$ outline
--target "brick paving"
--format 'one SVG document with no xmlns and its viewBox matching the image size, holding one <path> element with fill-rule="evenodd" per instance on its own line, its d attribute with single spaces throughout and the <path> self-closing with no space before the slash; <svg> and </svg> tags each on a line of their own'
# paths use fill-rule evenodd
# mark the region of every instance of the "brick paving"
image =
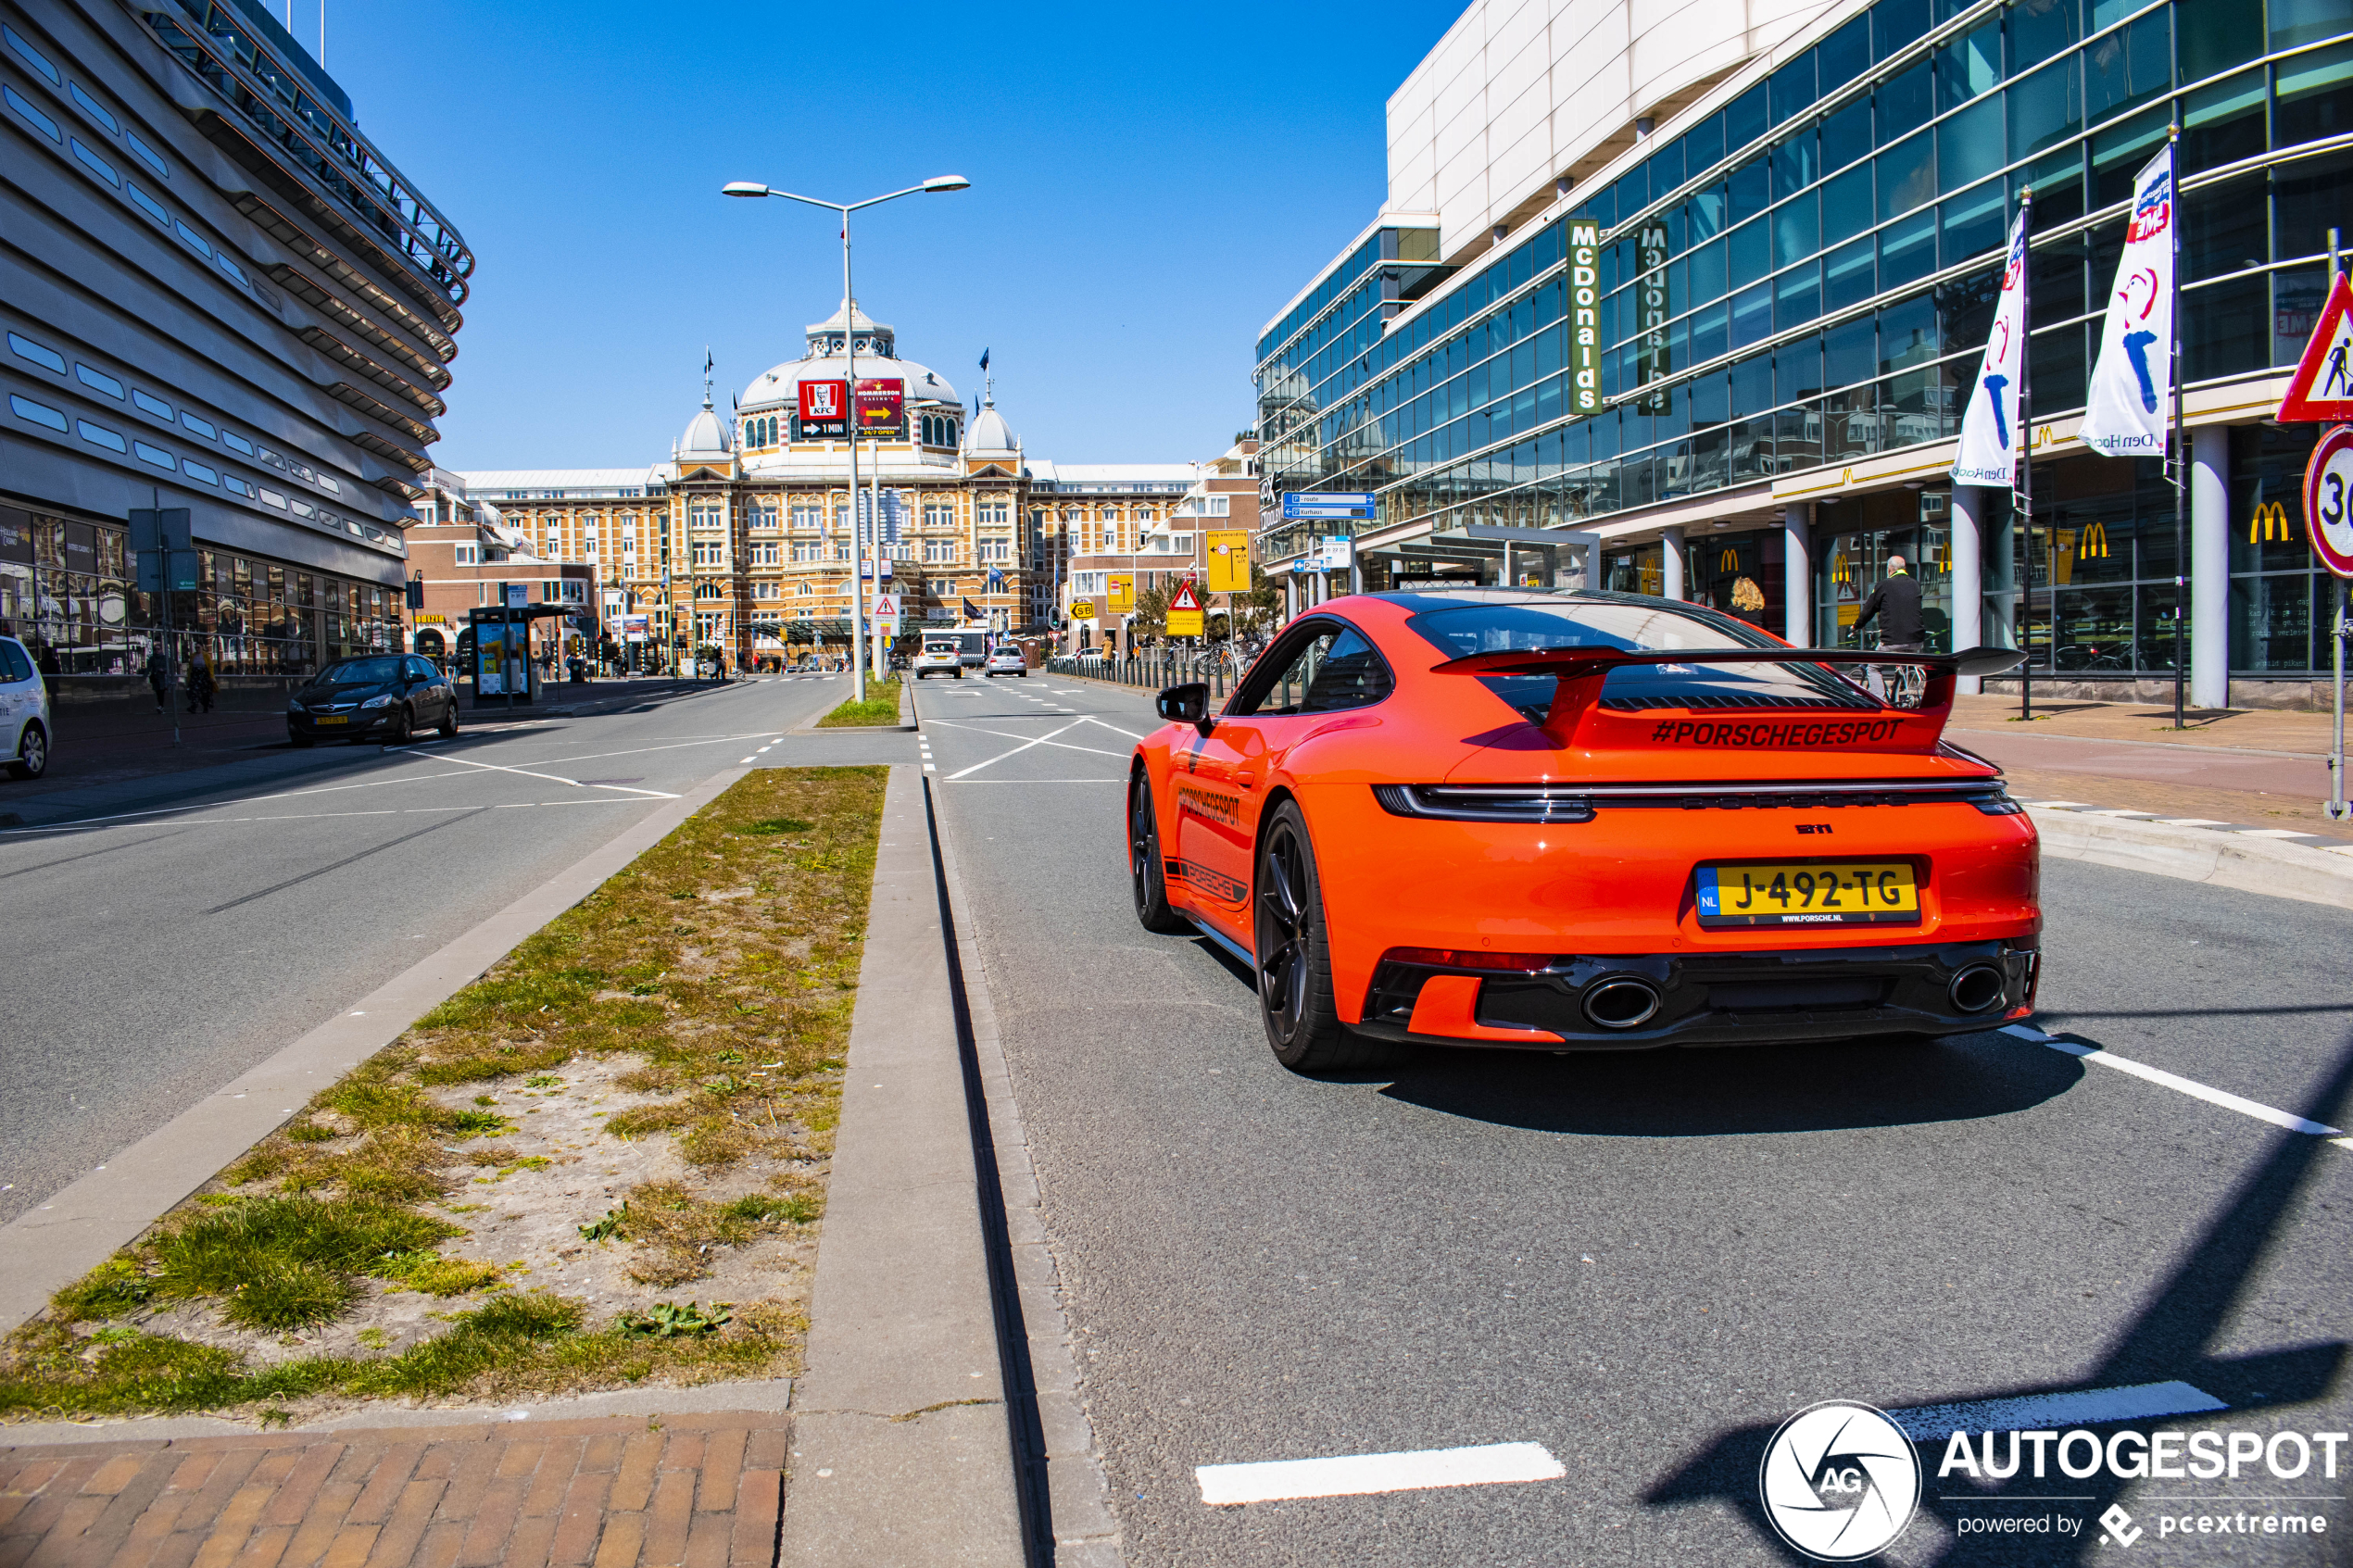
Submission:
<svg viewBox="0 0 2353 1568">
<path fill-rule="evenodd" d="M 774 1568 L 789 1429 L 784 1416 L 763 1413 L 662 1419 L 618 1418 L 0 1448 L 0 1568 Z"/>
</svg>

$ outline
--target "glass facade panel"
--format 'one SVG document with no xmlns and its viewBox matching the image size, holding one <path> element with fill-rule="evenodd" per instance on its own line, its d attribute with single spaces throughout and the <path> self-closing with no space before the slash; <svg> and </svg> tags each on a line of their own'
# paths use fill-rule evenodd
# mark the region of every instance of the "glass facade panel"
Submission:
<svg viewBox="0 0 2353 1568">
<path fill-rule="evenodd" d="M 2078 408 L 2133 174 L 2183 126 L 2185 366 L 2193 381 L 2256 371 L 2293 358 L 2319 305 L 2320 255 L 2353 176 L 2353 150 L 2300 151 L 2353 129 L 2353 6 L 2345 0 L 2020 0 L 1930 51 L 1917 47 L 1929 28 L 1963 8 L 1929 0 L 1881 0 L 1609 182 L 1595 182 L 1569 220 L 1529 227 L 1460 276 L 1428 258 L 1435 235 L 1384 229 L 1342 260 L 1261 341 L 1261 461 L 1270 487 L 1376 491 L 1381 526 L 1469 514 L 1591 521 L 1663 496 L 1698 494 L 1950 436 L 1991 318 L 1995 257 L 2022 185 L 2035 194 L 2033 386 L 2040 419 Z M 2171 670 L 2173 495 L 2153 464 L 2111 463 L 2099 495 L 2044 491 L 2032 563 L 2003 503 L 1990 506 L 1983 560 L 1988 638 L 2007 634 L 2016 572 L 2067 598 L 2036 630 L 2040 655 L 2087 669 Z M 1604 410 L 1580 417 L 1563 399 L 1562 275 L 1568 222 L 1599 226 L 1595 321 Z M 1865 532 L 1921 546 L 1929 519 L 1876 520 Z M 1877 69 L 1888 79 L 1824 113 L 1823 95 L 1849 90 Z M 2309 583 L 2265 586 L 2280 604 L 2312 602 Z M 2199 170 L 2251 166 L 2201 185 Z"/>
</svg>

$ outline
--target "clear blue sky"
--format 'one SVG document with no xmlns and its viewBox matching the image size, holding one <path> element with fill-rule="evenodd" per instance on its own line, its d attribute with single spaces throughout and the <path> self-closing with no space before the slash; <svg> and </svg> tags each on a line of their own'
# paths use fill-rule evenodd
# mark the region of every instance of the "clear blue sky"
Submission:
<svg viewBox="0 0 2353 1568">
<path fill-rule="evenodd" d="M 905 198 L 861 216 L 855 231 L 861 304 L 898 329 L 900 349 L 972 396 L 980 350 L 992 349 L 999 403 L 1033 456 L 1075 462 L 1193 460 L 1216 455 L 1249 420 L 1255 332 L 1376 210 L 1385 193 L 1384 101 L 1462 8 L 1456 4 L 794 6 L 332 0 L 327 65 L 353 96 L 361 126 L 459 227 L 479 259 L 436 461 L 451 469 L 621 466 L 661 460 L 699 402 L 702 348 L 715 353 L 719 404 L 771 365 L 798 356 L 804 324 L 830 315 L 840 295 L 835 224 L 821 209 L 719 196 L 731 178 L 850 201 L 954 171 L 975 182 L 968 193 Z M 293 0 L 296 36 L 316 40 L 319 0 Z"/>
</svg>

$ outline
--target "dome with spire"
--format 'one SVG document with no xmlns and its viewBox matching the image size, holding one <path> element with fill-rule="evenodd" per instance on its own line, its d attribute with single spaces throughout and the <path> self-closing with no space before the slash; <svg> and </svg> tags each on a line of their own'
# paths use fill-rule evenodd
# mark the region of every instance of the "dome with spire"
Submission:
<svg viewBox="0 0 2353 1568">
<path fill-rule="evenodd" d="M 797 410 L 802 380 L 837 381 L 846 378 L 849 350 L 854 345 L 858 379 L 900 380 L 908 407 L 934 404 L 962 406 L 956 388 L 928 367 L 896 357 L 895 329 L 875 321 L 852 301 L 846 300 L 826 320 L 805 327 L 806 349 L 801 358 L 775 366 L 746 386 L 739 401 L 739 414 Z"/>
<path fill-rule="evenodd" d="M 711 372 L 715 362 L 707 345 L 704 368 L 704 395 L 700 410 L 690 421 L 678 443 L 673 445 L 673 461 L 702 459 L 728 460 L 732 458 L 734 445 L 729 426 L 716 415 L 713 402 Z"/>
<path fill-rule="evenodd" d="M 700 410 L 693 418 L 674 448 L 674 457 L 683 459 L 700 458 L 727 458 L 733 452 L 733 441 L 726 425 L 716 414 L 711 403 L 707 398 Z"/>
<path fill-rule="evenodd" d="M 968 425 L 963 449 L 967 455 L 1015 455 L 1019 449 L 1018 441 L 1003 416 L 995 408 L 992 397 L 984 402 L 983 409 Z"/>
</svg>

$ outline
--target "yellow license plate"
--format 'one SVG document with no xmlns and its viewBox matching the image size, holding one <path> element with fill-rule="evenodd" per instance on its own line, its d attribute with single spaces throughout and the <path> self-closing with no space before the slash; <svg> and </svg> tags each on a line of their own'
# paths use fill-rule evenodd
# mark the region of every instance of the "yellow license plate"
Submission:
<svg viewBox="0 0 2353 1568">
<path fill-rule="evenodd" d="M 1696 872 L 1697 919 L 1702 927 L 1918 923 L 1920 917 L 1913 868 L 1909 862 L 1815 862 L 1703 865 Z"/>
<path fill-rule="evenodd" d="M 314 722 L 321 725 L 337 724 L 344 724 L 349 722 L 348 716 L 322 716 L 315 717 Z"/>
</svg>

